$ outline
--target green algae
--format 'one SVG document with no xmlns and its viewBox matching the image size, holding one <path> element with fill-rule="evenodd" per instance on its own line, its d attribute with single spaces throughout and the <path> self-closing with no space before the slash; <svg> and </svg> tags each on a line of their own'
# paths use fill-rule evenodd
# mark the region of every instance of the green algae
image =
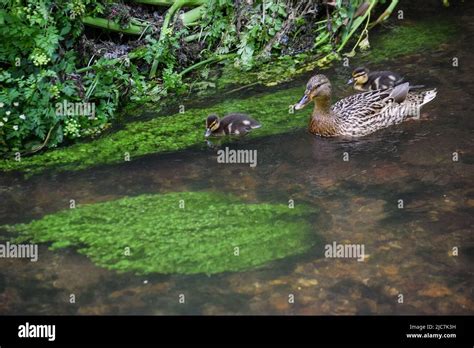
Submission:
<svg viewBox="0 0 474 348">
<path fill-rule="evenodd" d="M 369 57 L 372 62 L 379 62 L 384 60 L 388 60 L 405 55 L 419 53 L 425 50 L 430 50 L 435 49 L 442 44 L 450 41 L 458 33 L 459 29 L 454 23 L 447 21 L 440 20 L 438 21 L 417 21 L 413 22 L 409 21 L 404 22 L 403 25 L 394 28 L 388 32 L 378 36 L 370 43 L 374 47 L 370 52 Z"/>
<path fill-rule="evenodd" d="M 339 55 L 333 52 L 318 52 L 320 53 L 308 54 L 304 53 L 292 56 L 284 56 L 278 57 L 271 61 L 264 63 L 249 71 L 244 72 L 231 65 L 225 66 L 222 70 L 222 74 L 216 83 L 218 88 L 223 89 L 233 85 L 238 85 L 242 86 L 258 84 L 269 86 L 275 86 L 289 81 L 293 78 L 306 72 L 318 69 L 328 69 L 333 60 L 341 59 Z"/>
<path fill-rule="evenodd" d="M 114 270 L 139 274 L 156 273 L 194 274 L 199 273 L 213 274 L 228 271 L 239 271 L 259 266 L 269 262 L 305 252 L 315 243 L 315 237 L 311 232 L 310 219 L 314 218 L 316 210 L 304 205 L 297 205 L 291 210 L 287 205 L 263 203 L 251 204 L 243 202 L 233 196 L 208 192 L 181 192 L 158 195 L 144 195 L 100 203 L 85 205 L 52 214 L 26 224 L 6 226 L 7 230 L 21 234 L 15 242 L 29 241 L 37 243 L 50 242 L 52 249 L 75 247 L 99 266 Z M 184 203 L 184 208 L 180 208 L 180 203 Z"/>
<path fill-rule="evenodd" d="M 29 157 L 22 158 L 20 162 L 13 159 L 4 160 L 0 161 L 0 169 L 6 171 L 16 170 L 31 173 L 35 173 L 51 167 L 59 171 L 64 170 L 78 170 L 100 164 L 107 164 L 123 162 L 127 152 L 131 159 L 148 154 L 173 151 L 183 149 L 196 144 L 204 143 L 205 118 L 211 113 L 216 113 L 222 116 L 231 112 L 244 112 L 255 118 L 264 126 L 260 129 L 256 130 L 249 136 L 259 137 L 284 132 L 290 129 L 304 127 L 310 111 L 289 113 L 290 106 L 299 100 L 303 91 L 304 87 L 288 89 L 265 95 L 252 97 L 244 99 L 230 99 L 208 108 L 198 109 L 188 109 L 183 113 L 179 113 L 169 116 L 161 116 L 148 121 L 130 123 L 123 129 L 107 136 L 87 143 L 78 144 Z"/>
</svg>

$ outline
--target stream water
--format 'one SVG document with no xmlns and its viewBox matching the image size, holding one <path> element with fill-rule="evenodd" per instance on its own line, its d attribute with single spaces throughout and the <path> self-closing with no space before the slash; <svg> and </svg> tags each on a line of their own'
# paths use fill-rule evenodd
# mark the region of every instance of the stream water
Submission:
<svg viewBox="0 0 474 348">
<path fill-rule="evenodd" d="M 474 310 L 473 292 L 474 246 L 473 231 L 474 191 L 472 184 L 474 176 L 474 106 L 472 102 L 474 86 L 474 63 L 472 59 L 474 36 L 474 10 L 470 10 L 452 16 L 451 20 L 463 25 L 462 37 L 429 54 L 419 53 L 391 61 L 389 66 L 373 66 L 399 72 L 415 83 L 439 88 L 438 97 L 423 109 L 423 120 L 405 123 L 357 140 L 322 139 L 309 134 L 304 127 L 282 134 L 255 139 L 251 137 L 227 145 L 232 148 L 258 150 L 258 164 L 255 169 L 243 164 L 217 164 L 215 151 L 203 143 L 188 150 L 167 154 L 149 155 L 123 164 L 109 165 L 72 172 L 48 171 L 25 179 L 10 173 L 0 173 L 0 225 L 26 222 L 65 209 L 71 198 L 83 204 L 101 202 L 148 193 L 206 190 L 232 193 L 250 202 L 286 202 L 290 199 L 318 207 L 322 213 L 313 231 L 322 242 L 305 253 L 268 263 L 256 269 L 212 275 L 145 275 L 122 274 L 96 266 L 73 248 L 52 251 L 40 244 L 40 259 L 34 264 L 28 260 L 0 259 L 0 314 L 330 314 L 471 314 Z M 365 245 L 365 261 L 324 257 L 324 245 L 335 242 Z M 340 66 L 325 71 L 332 80 L 346 79 L 350 69 Z M 241 98 L 258 93 L 272 93 L 272 89 L 255 91 L 248 89 L 232 98 Z M 309 74 L 290 82 L 290 86 L 306 84 Z M 452 57 L 458 57 L 459 67 L 452 67 Z M 179 294 L 186 294 L 186 303 L 179 303 Z M 334 98 L 350 92 L 341 88 Z M 76 303 L 70 304 L 70 294 L 75 294 Z M 453 153 L 458 153 L 458 160 L 453 160 Z M 287 301 L 294 294 L 294 303 Z"/>
</svg>

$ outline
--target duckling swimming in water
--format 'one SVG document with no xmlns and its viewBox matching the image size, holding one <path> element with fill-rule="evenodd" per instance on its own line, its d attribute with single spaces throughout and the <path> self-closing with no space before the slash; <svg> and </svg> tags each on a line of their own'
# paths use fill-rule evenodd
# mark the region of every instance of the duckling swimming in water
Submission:
<svg viewBox="0 0 474 348">
<path fill-rule="evenodd" d="M 261 124 L 255 120 L 244 114 L 238 113 L 231 113 L 220 119 L 217 115 L 213 114 L 209 115 L 206 120 L 206 128 L 205 137 L 213 136 L 216 137 L 228 135 L 236 135 L 243 136 L 249 133 L 253 129 L 261 128 Z"/>
<path fill-rule="evenodd" d="M 295 106 L 295 110 L 300 110 L 314 100 L 314 109 L 309 125 L 309 131 L 314 134 L 322 136 L 347 136 L 354 137 L 363 136 L 384 128 L 400 123 L 408 119 L 419 117 L 421 107 L 435 98 L 437 93 L 436 89 L 420 91 L 412 91 L 408 83 L 404 83 L 389 89 L 372 91 L 352 95 L 337 102 L 331 106 L 331 83 L 325 75 L 315 75 L 308 82 L 303 97 Z"/>
<path fill-rule="evenodd" d="M 366 68 L 360 67 L 355 69 L 352 73 L 352 77 L 347 84 L 353 84 L 354 89 L 358 91 L 383 90 L 394 87 L 402 83 L 404 79 L 400 75 L 390 71 L 377 71 L 371 72 Z M 415 88 L 412 85 L 411 88 Z"/>
</svg>

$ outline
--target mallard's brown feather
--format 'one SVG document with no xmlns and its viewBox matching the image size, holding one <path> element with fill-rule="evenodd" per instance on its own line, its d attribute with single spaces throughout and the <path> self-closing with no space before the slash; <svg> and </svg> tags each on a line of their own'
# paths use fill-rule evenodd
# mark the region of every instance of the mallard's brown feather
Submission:
<svg viewBox="0 0 474 348">
<path fill-rule="evenodd" d="M 402 122 L 410 118 L 418 117 L 422 106 L 436 97 L 436 89 L 421 91 L 411 91 L 408 83 L 402 84 L 390 89 L 373 91 L 352 95 L 337 102 L 330 107 L 331 88 L 329 80 L 323 75 L 316 75 L 308 83 L 310 87 L 317 86 L 316 90 L 307 87 L 305 94 L 307 100 L 302 107 L 312 100 L 316 101 L 309 127 L 310 132 L 323 136 L 346 136 L 357 137 L 366 135 L 376 131 Z"/>
</svg>

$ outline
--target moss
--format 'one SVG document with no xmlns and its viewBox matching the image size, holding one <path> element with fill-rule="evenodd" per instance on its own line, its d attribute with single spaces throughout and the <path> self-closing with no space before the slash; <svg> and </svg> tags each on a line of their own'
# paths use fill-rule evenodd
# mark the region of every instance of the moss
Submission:
<svg viewBox="0 0 474 348">
<path fill-rule="evenodd" d="M 242 71 L 232 65 L 228 65 L 223 68 L 222 76 L 217 80 L 217 87 L 221 89 L 227 88 L 230 85 L 245 85 L 254 84 L 257 80 L 259 84 L 267 86 L 272 86 L 287 82 L 296 76 L 300 75 L 305 72 L 311 71 L 315 69 L 321 69 L 328 68 L 332 61 L 340 58 L 336 53 L 332 53 L 321 51 L 317 54 L 308 54 L 304 53 L 293 56 L 281 56 L 267 63 L 263 63 L 251 70 L 243 73 Z"/>
<path fill-rule="evenodd" d="M 30 223 L 7 226 L 8 230 L 21 234 L 15 241 L 51 242 L 51 248 L 77 247 L 79 251 L 100 266 L 119 271 L 129 271 L 141 274 L 150 273 L 174 273 L 185 274 L 204 273 L 211 274 L 228 271 L 239 271 L 262 265 L 270 261 L 302 253 L 310 248 L 316 242 L 311 232 L 310 218 L 314 216 L 315 210 L 303 205 L 298 205 L 291 209 L 281 204 L 247 204 L 231 196 L 206 192 L 184 192 L 159 195 L 144 195 L 102 203 L 86 205 L 49 215 Z M 240 256 L 234 256 L 235 247 L 239 248 Z M 180 199 L 184 201 L 184 209 L 179 208 Z M 130 247 L 130 256 L 125 255 L 126 247 Z"/>
<path fill-rule="evenodd" d="M 257 96 L 245 99 L 230 99 L 208 108 L 200 109 L 189 109 L 183 114 L 178 113 L 170 116 L 158 117 L 149 121 L 130 123 L 122 130 L 91 142 L 79 144 L 24 158 L 19 162 L 12 160 L 1 160 L 0 169 L 5 170 L 19 170 L 31 173 L 36 173 L 49 167 L 53 167 L 58 170 L 77 170 L 99 164 L 106 164 L 123 162 L 125 152 L 129 153 L 132 159 L 146 154 L 173 151 L 181 149 L 197 144 L 204 143 L 205 119 L 209 113 L 216 113 L 222 116 L 231 112 L 242 112 L 247 113 L 262 123 L 263 127 L 253 132 L 250 136 L 258 137 L 283 132 L 293 128 L 300 128 L 305 126 L 310 110 L 289 114 L 289 106 L 297 102 L 304 91 L 303 87 L 288 89 L 262 96 Z"/>
<path fill-rule="evenodd" d="M 438 21 L 404 21 L 402 26 L 398 26 L 386 33 L 380 35 L 371 42 L 373 48 L 370 53 L 369 57 L 372 62 L 377 62 L 409 54 L 418 53 L 424 50 L 435 49 L 441 44 L 448 42 L 455 36 L 459 28 L 451 22 L 440 20 Z"/>
</svg>

